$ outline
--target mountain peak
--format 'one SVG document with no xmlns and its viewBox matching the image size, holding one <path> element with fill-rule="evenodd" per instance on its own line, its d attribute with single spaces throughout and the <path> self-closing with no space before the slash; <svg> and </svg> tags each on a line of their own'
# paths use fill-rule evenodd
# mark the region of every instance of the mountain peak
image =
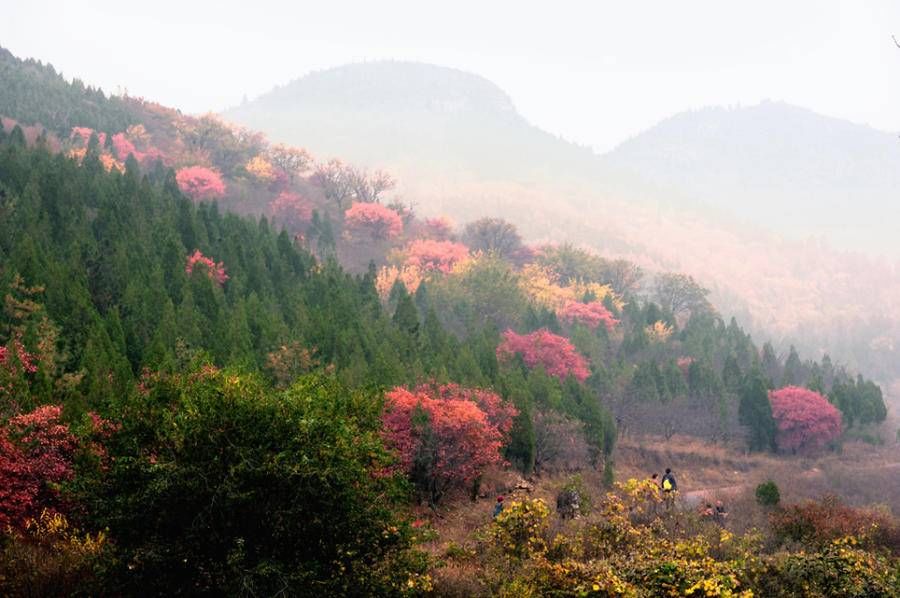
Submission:
<svg viewBox="0 0 900 598">
<path fill-rule="evenodd" d="M 385 60 L 350 64 L 312 72 L 264 94 L 246 106 L 234 108 L 229 113 L 239 113 L 245 110 L 293 110 L 299 105 L 308 109 L 321 108 L 374 112 L 407 113 L 411 112 L 448 113 L 474 112 L 518 118 L 515 108 L 509 96 L 497 86 L 483 77 L 456 69 L 423 63 Z"/>
</svg>

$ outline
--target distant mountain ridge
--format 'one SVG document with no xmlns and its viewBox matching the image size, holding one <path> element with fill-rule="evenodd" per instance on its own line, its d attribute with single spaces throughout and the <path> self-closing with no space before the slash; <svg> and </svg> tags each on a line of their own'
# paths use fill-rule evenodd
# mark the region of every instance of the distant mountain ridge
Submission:
<svg viewBox="0 0 900 598">
<path fill-rule="evenodd" d="M 894 222 L 900 215 L 900 205 L 895 201 L 900 190 L 900 142 L 895 135 L 780 102 L 764 102 L 755 106 L 735 108 L 709 108 L 677 114 L 618 146 L 602 159 L 607 168 L 638 174 L 659 188 L 678 188 L 684 195 L 782 233 L 806 235 L 820 233 L 844 248 L 898 251 Z"/>
<path fill-rule="evenodd" d="M 418 63 L 378 61 L 349 65 L 311 73 L 224 113 L 225 118 L 265 132 L 271 139 L 298 144 L 321 156 L 339 156 L 362 163 L 385 165 L 432 173 L 452 172 L 459 176 L 487 179 L 498 177 L 526 181 L 546 177 L 548 171 L 588 174 L 595 157 L 590 150 L 568 143 L 529 124 L 516 110 L 508 95 L 483 77 L 454 69 Z"/>
<path fill-rule="evenodd" d="M 894 135 L 777 101 L 739 108 L 707 108 L 676 114 L 600 156 L 531 125 L 518 112 L 506 92 L 482 77 L 454 69 L 418 63 L 375 61 L 317 71 L 225 112 L 224 117 L 267 133 L 270 137 L 309 148 L 320 156 L 341 156 L 365 164 L 392 167 L 407 179 L 419 176 L 454 180 L 587 185 L 590 190 L 629 201 L 645 200 L 672 207 L 709 209 L 799 239 L 822 235 L 841 248 L 880 252 L 900 256 L 900 242 L 891 223 L 900 216 L 900 204 L 894 201 L 900 191 L 900 143 Z"/>
</svg>

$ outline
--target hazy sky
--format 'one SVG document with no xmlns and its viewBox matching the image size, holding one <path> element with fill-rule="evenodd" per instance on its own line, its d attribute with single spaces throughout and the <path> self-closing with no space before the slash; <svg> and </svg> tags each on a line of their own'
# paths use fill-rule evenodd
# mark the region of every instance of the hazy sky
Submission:
<svg viewBox="0 0 900 598">
<path fill-rule="evenodd" d="M 900 1 L 709 1 L 577 2 L 399 1 L 379 0 L 307 2 L 200 0 L 133 2 L 118 0 L 0 0 L 0 44 L 21 57 L 34 57 L 53 64 L 68 77 L 77 76 L 108 91 L 122 90 L 191 112 L 217 111 L 316 69 L 372 59 L 417 60 L 480 73 L 507 91 L 523 115 L 536 125 L 571 140 L 605 150 L 676 112 L 708 105 L 752 104 L 764 99 L 783 100 L 882 129 L 900 131 L 900 50 L 891 43 L 890 33 L 900 34 Z"/>
</svg>

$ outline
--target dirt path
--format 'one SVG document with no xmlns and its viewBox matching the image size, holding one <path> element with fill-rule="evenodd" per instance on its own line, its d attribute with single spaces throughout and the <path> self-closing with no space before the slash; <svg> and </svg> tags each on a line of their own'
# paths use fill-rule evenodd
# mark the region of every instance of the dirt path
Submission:
<svg viewBox="0 0 900 598">
<path fill-rule="evenodd" d="M 718 499 L 728 499 L 733 498 L 750 488 L 752 484 L 738 484 L 728 486 L 703 488 L 680 493 L 679 501 L 689 507 L 695 507 L 704 502 L 712 502 Z M 900 469 L 900 462 L 893 463 L 874 465 L 866 467 L 864 466 L 859 467 L 860 471 L 872 469 L 877 469 L 881 471 L 888 470 Z M 823 477 L 824 473 L 819 468 L 814 468 L 798 474 L 802 477 L 807 478 Z"/>
</svg>

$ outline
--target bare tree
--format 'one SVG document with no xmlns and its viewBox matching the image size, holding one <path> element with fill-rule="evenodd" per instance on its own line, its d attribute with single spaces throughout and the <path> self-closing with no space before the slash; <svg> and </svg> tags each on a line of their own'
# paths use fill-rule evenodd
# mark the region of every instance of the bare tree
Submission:
<svg viewBox="0 0 900 598">
<path fill-rule="evenodd" d="M 396 187 L 396 182 L 390 174 L 382 170 L 376 170 L 370 175 L 364 170 L 360 170 L 349 167 L 349 176 L 355 200 L 359 202 L 370 203 L 375 203 L 379 202 L 383 193 Z"/>
<path fill-rule="evenodd" d="M 321 187 L 326 198 L 336 204 L 338 209 L 343 211 L 346 202 L 353 197 L 354 190 L 353 169 L 337 159 L 333 159 L 317 166 L 312 177 L 315 183 Z"/>
<path fill-rule="evenodd" d="M 311 156 L 306 150 L 282 144 L 276 144 L 268 149 L 269 160 L 284 171 L 289 177 L 292 183 L 295 177 L 307 171 L 311 164 Z"/>
<path fill-rule="evenodd" d="M 534 468 L 536 472 L 564 469 L 578 469 L 590 461 L 590 451 L 585 439 L 584 427 L 582 423 L 552 411 L 536 413 L 534 418 L 535 454 Z"/>
<path fill-rule="evenodd" d="M 643 276 L 643 271 L 639 266 L 625 259 L 607 260 L 602 277 L 603 281 L 611 286 L 615 292 L 621 295 L 625 295 L 635 292 Z"/>
<path fill-rule="evenodd" d="M 664 273 L 656 276 L 655 289 L 655 298 L 661 308 L 676 316 L 694 312 L 700 309 L 705 309 L 710 306 L 706 298 L 709 291 L 701 286 L 689 275 L 674 273 Z"/>
<path fill-rule="evenodd" d="M 463 240 L 472 251 L 482 251 L 486 253 L 494 252 L 502 256 L 507 257 L 521 247 L 522 240 L 515 226 L 504 219 L 485 217 L 467 224 L 463 233 Z"/>
</svg>

